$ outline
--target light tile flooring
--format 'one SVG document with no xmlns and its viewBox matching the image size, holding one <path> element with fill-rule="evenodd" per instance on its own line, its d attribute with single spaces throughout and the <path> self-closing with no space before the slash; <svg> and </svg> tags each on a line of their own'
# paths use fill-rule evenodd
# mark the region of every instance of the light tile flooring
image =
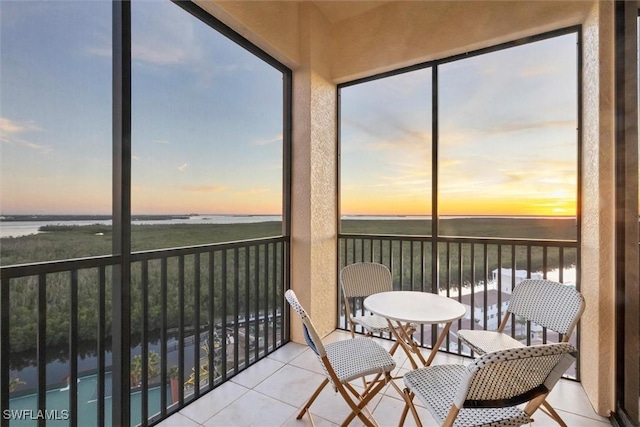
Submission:
<svg viewBox="0 0 640 427">
<path fill-rule="evenodd" d="M 311 425 L 308 415 L 296 421 L 299 410 L 324 377 L 321 366 L 312 351 L 306 346 L 290 342 L 285 346 L 170 417 L 158 425 L 162 427 L 191 427 L 198 426 L 215 427 L 251 426 L 264 427 L 281 426 L 306 427 Z M 596 415 L 580 384 L 573 381 L 561 380 L 547 399 L 570 427 L 601 427 L 610 426 L 609 419 Z M 340 396 L 328 385 L 310 408 L 314 423 L 317 427 L 338 426 L 350 411 Z M 368 405 L 379 426 L 397 426 L 404 404 L 394 387 L 389 386 Z M 533 427 L 557 427 L 556 423 L 539 410 L 534 416 Z M 467 363 L 470 359 L 441 353 L 435 359 L 434 364 L 451 363 Z M 395 357 L 397 365 L 397 375 L 401 375 L 411 367 L 402 351 L 397 351 Z M 424 408 L 417 408 L 424 426 L 437 426 L 435 422 Z M 343 331 L 335 331 L 325 339 L 324 343 L 349 338 L 349 334 Z M 416 426 L 410 413 L 405 422 L 405 426 Z M 385 347 L 390 347 L 390 341 L 378 340 Z M 357 420 L 350 424 L 357 427 L 363 424 Z"/>
</svg>

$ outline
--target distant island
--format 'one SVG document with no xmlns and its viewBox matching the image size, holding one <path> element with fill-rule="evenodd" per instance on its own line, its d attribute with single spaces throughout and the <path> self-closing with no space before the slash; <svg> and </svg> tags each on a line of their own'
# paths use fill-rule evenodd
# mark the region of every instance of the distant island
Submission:
<svg viewBox="0 0 640 427">
<path fill-rule="evenodd" d="M 112 220 L 112 215 L 60 215 L 48 215 L 0 215 L 0 221 L 3 222 L 30 221 L 99 221 Z M 197 214 L 192 214 L 188 215 L 132 215 L 131 219 L 135 221 L 152 220 L 156 221 L 161 220 L 165 220 L 188 219 L 192 216 L 197 216 Z"/>
</svg>

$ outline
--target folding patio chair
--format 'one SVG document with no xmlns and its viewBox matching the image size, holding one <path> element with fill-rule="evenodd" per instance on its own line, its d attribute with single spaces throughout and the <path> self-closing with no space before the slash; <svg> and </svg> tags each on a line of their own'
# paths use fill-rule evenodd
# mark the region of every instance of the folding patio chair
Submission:
<svg viewBox="0 0 640 427">
<path fill-rule="evenodd" d="M 302 320 L 305 340 L 311 349 L 317 356 L 325 372 L 325 378 L 315 391 L 299 413 L 296 419 L 301 419 L 307 411 L 313 425 L 309 408 L 327 384 L 331 383 L 335 391 L 340 394 L 351 409 L 351 414 L 343 421 L 342 426 L 346 426 L 357 416 L 361 422 L 368 426 L 377 426 L 373 417 L 366 408 L 367 403 L 390 382 L 402 394 L 400 389 L 392 380 L 391 373 L 395 366 L 395 362 L 387 351 L 372 340 L 367 338 L 353 338 L 324 345 L 318 335 L 314 325 L 292 290 L 288 290 L 285 294 L 286 299 Z M 349 382 L 366 376 L 375 374 L 375 379 L 369 383 L 363 392 L 358 392 Z"/>
<path fill-rule="evenodd" d="M 540 405 L 565 371 L 575 359 L 575 348 L 569 343 L 557 343 L 509 349 L 485 354 L 469 365 L 437 365 L 421 368 L 405 374 L 404 381 L 406 387 L 404 391 L 405 407 L 400 420 L 400 426 L 404 424 L 407 413 L 410 409 L 418 426 L 422 425 L 412 400 L 417 396 L 440 426 L 472 427 L 505 426 L 521 426 L 532 422 L 531 416 Z"/>
<path fill-rule="evenodd" d="M 462 343 L 467 344 L 475 353 L 482 354 L 510 348 L 521 347 L 526 345 L 503 332 L 512 314 L 562 335 L 562 342 L 568 342 L 571 335 L 585 307 L 584 297 L 573 287 L 549 280 L 539 279 L 526 279 L 519 283 L 514 289 L 505 314 L 497 331 L 475 330 L 459 330 L 457 334 Z M 542 409 L 558 422 L 561 426 L 566 427 L 565 423 L 556 411 L 545 401 Z"/>
<path fill-rule="evenodd" d="M 344 297 L 345 313 L 348 320 L 352 337 L 355 337 L 355 329 L 357 325 L 361 326 L 367 336 L 381 333 L 390 332 L 390 326 L 386 318 L 364 311 L 352 313 L 351 307 L 355 300 L 364 298 L 377 293 L 393 291 L 392 277 L 388 268 L 383 264 L 367 262 L 361 262 L 345 266 L 340 273 L 340 281 Z M 411 336 L 415 330 L 415 325 L 409 325 L 405 331 L 407 336 Z M 388 352 L 393 355 L 400 343 L 396 341 Z"/>
</svg>

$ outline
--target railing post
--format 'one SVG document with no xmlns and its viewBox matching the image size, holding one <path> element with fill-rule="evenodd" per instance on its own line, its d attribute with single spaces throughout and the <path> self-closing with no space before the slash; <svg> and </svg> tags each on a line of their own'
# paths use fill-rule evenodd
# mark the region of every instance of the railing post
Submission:
<svg viewBox="0 0 640 427">
<path fill-rule="evenodd" d="M 113 135 L 113 254 L 119 256 L 120 262 L 115 265 L 113 270 L 112 309 L 112 426 L 126 426 L 130 424 L 130 331 L 131 233 L 131 64 L 131 5 L 129 1 L 114 0 L 112 4 L 113 16 L 112 36 L 113 62 Z"/>
<path fill-rule="evenodd" d="M 0 409 L 9 408 L 9 372 L 10 368 L 9 361 L 9 345 L 10 335 L 9 331 L 10 287 L 10 280 L 3 277 L 0 280 Z M 9 417 L 0 416 L 0 427 L 9 427 Z"/>
<path fill-rule="evenodd" d="M 71 270 L 71 276 L 70 293 L 69 298 L 70 302 L 69 335 L 69 374 L 68 378 L 69 384 L 69 426 L 77 426 L 79 417 L 78 412 L 78 333 L 78 288 L 79 284 L 78 277 L 78 270 Z"/>
<path fill-rule="evenodd" d="M 47 356 L 46 333 L 47 328 L 46 321 L 47 314 L 46 285 L 46 274 L 42 273 L 38 275 L 38 281 L 37 304 L 38 308 L 37 319 L 37 342 L 36 347 L 38 387 L 37 400 L 37 410 L 42 414 L 46 409 L 46 366 Z M 46 426 L 46 420 L 38 417 L 37 422 L 38 427 Z"/>
</svg>

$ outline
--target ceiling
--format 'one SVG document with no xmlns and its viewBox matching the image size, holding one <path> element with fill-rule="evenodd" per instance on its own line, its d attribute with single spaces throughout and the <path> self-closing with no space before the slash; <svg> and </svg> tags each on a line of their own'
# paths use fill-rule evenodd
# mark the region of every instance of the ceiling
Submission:
<svg viewBox="0 0 640 427">
<path fill-rule="evenodd" d="M 387 0 L 344 0 L 340 1 L 332 0 L 311 0 L 332 24 L 361 14 L 378 7 L 391 2 L 392 1 Z"/>
</svg>

